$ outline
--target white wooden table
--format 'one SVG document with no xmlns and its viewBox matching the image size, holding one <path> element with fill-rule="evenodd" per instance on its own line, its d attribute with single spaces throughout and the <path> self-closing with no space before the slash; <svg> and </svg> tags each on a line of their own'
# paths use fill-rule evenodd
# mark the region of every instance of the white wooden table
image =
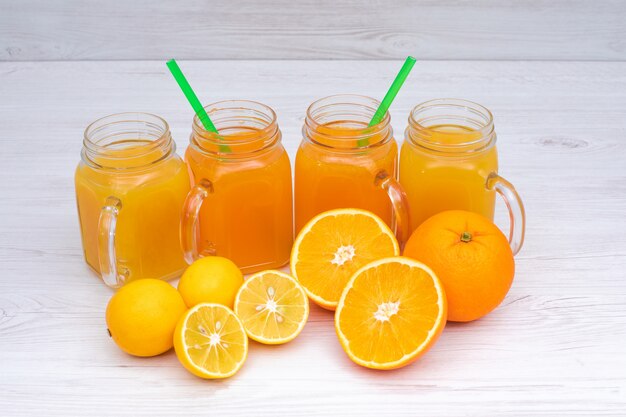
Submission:
<svg viewBox="0 0 626 417">
<path fill-rule="evenodd" d="M 149 359 L 134 358 L 121 353 L 107 335 L 103 311 L 112 292 L 93 275 L 83 261 L 74 199 L 73 170 L 79 159 L 83 128 L 92 120 L 113 112 L 139 110 L 159 114 L 169 121 L 181 153 L 190 132 L 191 110 L 161 61 L 0 63 L 0 415 L 4 417 L 113 415 L 298 416 L 331 415 L 377 416 L 388 415 L 626 416 L 626 63 L 528 62 L 419 62 L 393 107 L 392 122 L 400 142 L 410 107 L 433 97 L 460 97 L 480 102 L 495 112 L 502 174 L 513 182 L 525 200 L 528 220 L 526 245 L 518 257 L 515 283 L 501 307 L 482 320 L 468 324 L 449 324 L 435 347 L 417 363 L 397 371 L 377 372 L 358 367 L 347 359 L 336 338 L 330 313 L 313 306 L 306 329 L 294 342 L 277 348 L 252 343 L 247 363 L 236 377 L 219 382 L 199 380 L 181 368 L 173 352 Z M 346 91 L 382 97 L 400 62 L 360 61 L 197 61 L 180 63 L 203 101 L 243 98 L 261 101 L 276 109 L 287 149 L 292 159 L 298 146 L 305 108 L 317 97 Z"/>
</svg>

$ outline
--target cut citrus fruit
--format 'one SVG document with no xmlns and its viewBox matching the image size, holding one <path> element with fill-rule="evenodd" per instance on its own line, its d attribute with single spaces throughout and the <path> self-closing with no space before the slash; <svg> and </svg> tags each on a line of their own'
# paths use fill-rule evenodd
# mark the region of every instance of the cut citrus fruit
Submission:
<svg viewBox="0 0 626 417">
<path fill-rule="evenodd" d="M 184 367 L 196 376 L 208 379 L 225 378 L 234 375 L 242 366 L 247 356 L 248 348 L 248 339 L 242 324 L 238 317 L 228 308 L 220 304 L 200 303 L 187 311 L 179 321 L 174 334 L 174 345 L 177 357 Z"/>
<path fill-rule="evenodd" d="M 240 318 L 249 337 L 261 343 L 270 344 L 281 344 L 293 340 L 302 330 L 307 320 L 309 312 L 308 300 L 306 294 L 300 284 L 293 277 L 278 271 L 270 270 L 257 273 L 248 278 L 238 292 L 235 299 L 235 313 Z"/>
<path fill-rule="evenodd" d="M 446 323 L 447 303 L 443 286 L 434 273 L 425 265 L 412 259 L 401 257 L 393 257 L 375 261 L 363 267 L 352 276 L 341 297 L 335 316 L 335 328 L 341 344 L 348 356 L 356 363 L 362 366 L 375 369 L 392 369 L 404 366 L 412 362 L 428 350 L 438 338 Z"/>
<path fill-rule="evenodd" d="M 320 306 L 332 310 L 336 308 L 343 289 L 350 278 L 358 269 L 372 261 L 386 257 L 399 255 L 399 245 L 392 231 L 380 218 L 368 211 L 357 209 L 336 209 L 319 214 L 307 223 L 296 238 L 291 255 L 291 273 L 303 286 L 308 296 Z"/>
</svg>

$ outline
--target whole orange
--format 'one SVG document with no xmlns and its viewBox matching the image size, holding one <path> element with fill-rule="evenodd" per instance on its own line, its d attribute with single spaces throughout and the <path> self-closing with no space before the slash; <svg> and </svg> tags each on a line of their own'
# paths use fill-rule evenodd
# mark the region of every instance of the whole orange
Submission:
<svg viewBox="0 0 626 417">
<path fill-rule="evenodd" d="M 403 255 L 421 261 L 432 269 L 442 282 L 446 292 L 448 303 L 448 321 L 467 322 L 481 318 L 497 307 L 504 299 L 513 281 L 515 267 L 514 258 L 506 237 L 492 221 L 476 213 L 458 210 L 451 210 L 434 215 L 423 223 L 415 230 L 406 244 Z"/>
</svg>

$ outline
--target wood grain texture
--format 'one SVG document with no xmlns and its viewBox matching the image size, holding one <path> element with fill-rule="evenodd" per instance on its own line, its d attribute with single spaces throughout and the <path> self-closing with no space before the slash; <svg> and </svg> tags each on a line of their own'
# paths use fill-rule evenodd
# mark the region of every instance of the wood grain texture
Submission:
<svg viewBox="0 0 626 417">
<path fill-rule="evenodd" d="M 527 241 L 518 258 L 515 282 L 503 305 L 478 323 L 448 325 L 440 341 L 423 359 L 408 367 L 393 372 L 375 372 L 353 365 L 342 351 L 334 332 L 331 314 L 313 306 L 309 322 L 297 340 L 278 348 L 251 343 L 248 361 L 237 376 L 222 382 L 202 381 L 185 372 L 172 352 L 152 359 L 135 359 L 120 352 L 106 335 L 103 311 L 112 292 L 96 279 L 83 262 L 74 200 L 73 171 L 78 161 L 83 129 L 91 121 L 107 113 L 130 110 L 151 111 L 167 118 L 182 153 L 190 130 L 191 111 L 161 62 L 0 63 L 0 260 L 0 413 L 3 417 L 96 415 L 101 416 L 209 415 L 298 416 L 333 415 L 347 416 L 416 415 L 447 416 L 625 416 L 626 410 L 626 162 L 626 63 L 460 62 L 424 62 L 416 67 L 392 109 L 393 125 L 400 141 L 410 107 L 434 97 L 462 97 L 482 103 L 494 112 L 499 135 L 500 173 L 513 182 L 525 200 L 528 219 Z M 325 94 L 350 92 L 382 96 L 399 62 L 226 61 L 222 62 L 180 62 L 203 101 L 245 98 L 266 102 L 276 110 L 288 153 L 294 158 L 306 105 Z M 497 222 L 506 227 L 501 204 Z"/>
<path fill-rule="evenodd" d="M 373 1 L 351 0 L 275 0 L 267 1 L 245 0 L 183 0 L 175 1 L 133 0 L 86 1 L 82 0 L 0 0 L 0 60 L 78 60 L 193 59 L 375 59 L 403 58 L 410 54 L 422 59 L 465 60 L 626 60 L 626 2 L 619 0 L 382 0 Z"/>
</svg>

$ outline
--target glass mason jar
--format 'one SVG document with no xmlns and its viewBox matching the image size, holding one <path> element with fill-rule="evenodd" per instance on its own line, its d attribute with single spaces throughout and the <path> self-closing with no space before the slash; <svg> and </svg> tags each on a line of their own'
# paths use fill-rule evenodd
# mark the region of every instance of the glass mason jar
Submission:
<svg viewBox="0 0 626 417">
<path fill-rule="evenodd" d="M 475 212 L 493 220 L 495 204 L 495 194 L 499 193 L 504 199 L 509 211 L 510 222 L 509 241 L 515 255 L 520 249 L 524 241 L 525 216 L 523 204 L 513 185 L 498 174 L 498 158 L 493 117 L 490 111 L 481 105 L 469 101 L 456 99 L 436 99 L 418 105 L 410 112 L 400 159 L 400 182 L 406 191 L 411 207 L 411 232 L 430 216 L 446 210 L 457 209 Z"/>
<path fill-rule="evenodd" d="M 319 213 L 336 208 L 358 208 L 368 210 L 379 216 L 391 227 L 395 229 L 399 241 L 404 242 L 408 237 L 408 208 L 404 192 L 396 180 L 397 170 L 397 145 L 393 137 L 389 113 L 376 125 L 367 127 L 379 104 L 377 100 L 361 95 L 334 95 L 316 101 L 308 108 L 303 129 L 303 139 L 298 150 L 295 165 L 295 197 L 296 231 L 300 231 L 309 220 Z"/>
<path fill-rule="evenodd" d="M 85 131 L 81 159 L 75 173 L 75 184 L 84 255 L 89 266 L 98 273 L 108 286 L 117 287 L 132 280 L 143 278 L 171 279 L 179 276 L 186 265 L 180 245 L 179 228 L 182 206 L 191 185 L 185 164 L 175 152 L 175 145 L 166 121 L 155 115 L 144 113 L 121 113 L 104 117 L 90 124 Z"/>
<path fill-rule="evenodd" d="M 293 222 L 291 168 L 288 156 L 281 143 L 281 135 L 274 111 L 266 105 L 251 101 L 237 100 L 216 102 L 205 107 L 220 134 L 206 131 L 198 118 L 194 116 L 190 143 L 185 156 L 194 185 L 186 200 L 181 227 L 181 238 L 186 260 L 190 263 L 202 256 L 218 255 L 231 259 L 245 273 L 283 266 L 288 263 L 293 239 Z"/>
</svg>

